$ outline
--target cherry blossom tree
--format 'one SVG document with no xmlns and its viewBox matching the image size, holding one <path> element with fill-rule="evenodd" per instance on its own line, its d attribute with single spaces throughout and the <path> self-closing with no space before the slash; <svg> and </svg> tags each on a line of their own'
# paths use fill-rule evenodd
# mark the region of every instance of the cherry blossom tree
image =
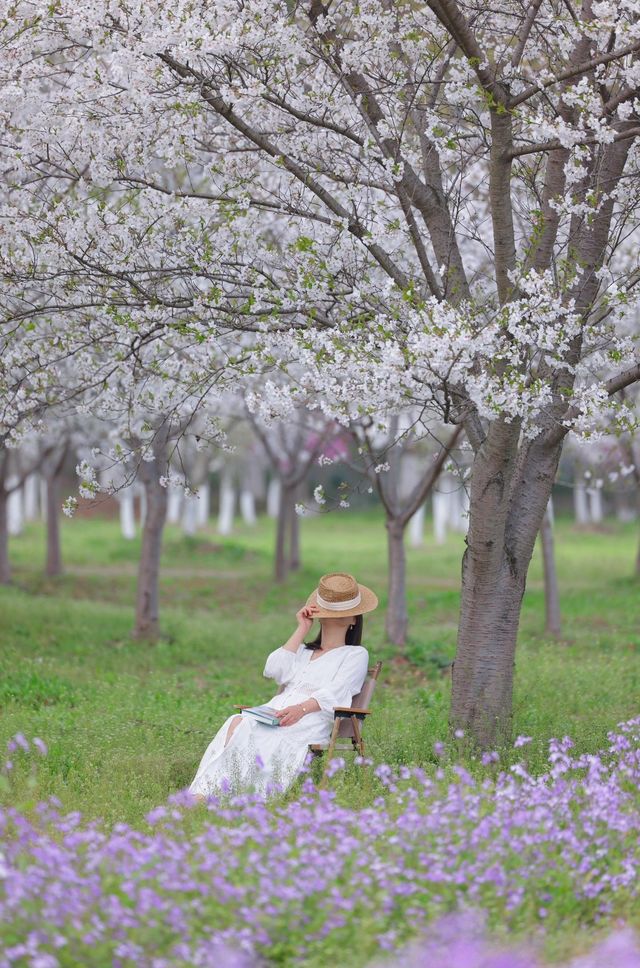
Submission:
<svg viewBox="0 0 640 968">
<path fill-rule="evenodd" d="M 509 5 L 463 9 L 454 2 L 433 0 L 429 4 L 273 5 L 224 3 L 215 19 L 216 41 L 198 53 L 177 46 L 158 55 L 219 123 L 220 136 L 242 140 L 256 161 L 250 184 L 266 188 L 275 168 L 281 175 L 275 195 L 282 211 L 307 203 L 307 213 L 296 215 L 317 297 L 342 287 L 341 320 L 298 337 L 299 356 L 353 368 L 366 360 L 366 380 L 346 380 L 344 393 L 362 399 L 375 381 L 374 401 L 385 389 L 439 407 L 446 420 L 463 424 L 474 451 L 458 645 L 453 681 L 452 720 L 485 745 L 509 727 L 515 645 L 528 568 L 567 432 L 589 430 L 610 399 L 640 378 L 635 335 L 624 326 L 625 313 L 640 275 L 627 240 L 635 232 L 639 76 L 637 11 L 606 3 L 569 10 L 549 2 L 518 13 Z"/>
<path fill-rule="evenodd" d="M 303 373 L 285 391 L 276 380 L 262 389 L 273 412 L 319 396 L 325 418 L 347 423 L 367 413 L 418 406 L 463 429 L 474 451 L 458 642 L 453 678 L 452 722 L 485 746 L 509 730 L 516 639 L 528 568 L 567 433 L 592 433 L 611 402 L 621 428 L 633 422 L 618 393 L 640 379 L 636 330 L 627 322 L 640 272 L 635 254 L 640 122 L 640 4 L 537 0 L 528 7 L 435 0 L 426 2 L 283 0 L 179 0 L 175 4 L 59 1 L 46 7 L 19 1 L 4 20 L 6 63 L 1 109 L 12 159 L 6 212 L 15 232 L 0 244 L 8 323 L 65 318 L 64 345 L 112 347 L 134 361 L 140 349 L 168 342 L 185 350 L 168 383 L 199 387 L 220 370 L 220 344 L 227 339 L 226 368 L 259 351 L 267 365 Z M 156 373 L 168 370 L 160 352 Z"/>
</svg>

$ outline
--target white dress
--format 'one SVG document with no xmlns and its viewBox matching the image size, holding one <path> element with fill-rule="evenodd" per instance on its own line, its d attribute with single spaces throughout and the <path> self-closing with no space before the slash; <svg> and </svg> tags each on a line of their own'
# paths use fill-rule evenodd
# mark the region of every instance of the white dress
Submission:
<svg viewBox="0 0 640 968">
<path fill-rule="evenodd" d="M 272 697 L 267 704 L 277 709 L 300 703 L 312 697 L 317 700 L 321 710 L 308 713 L 292 726 L 270 727 L 244 716 L 225 747 L 225 740 L 234 715 L 226 720 L 205 751 L 189 791 L 205 795 L 252 790 L 265 797 L 271 792 L 288 788 L 304 764 L 309 744 L 327 742 L 332 731 L 334 707 L 351 705 L 352 698 L 360 692 L 368 672 L 368 651 L 360 646 L 342 646 L 320 653 L 307 649 L 303 643 L 295 653 L 280 647 L 268 656 L 263 675 L 285 685 L 283 692 Z"/>
</svg>

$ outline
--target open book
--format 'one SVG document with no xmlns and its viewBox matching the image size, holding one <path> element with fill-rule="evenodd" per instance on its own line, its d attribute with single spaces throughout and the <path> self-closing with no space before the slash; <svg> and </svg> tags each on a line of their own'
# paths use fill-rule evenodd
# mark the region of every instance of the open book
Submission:
<svg viewBox="0 0 640 968">
<path fill-rule="evenodd" d="M 275 715 L 277 710 L 270 706 L 262 705 L 262 706 L 246 708 L 242 710 L 241 714 L 255 719 L 261 723 L 268 726 L 276 727 L 280 725 L 280 721 Z"/>
</svg>

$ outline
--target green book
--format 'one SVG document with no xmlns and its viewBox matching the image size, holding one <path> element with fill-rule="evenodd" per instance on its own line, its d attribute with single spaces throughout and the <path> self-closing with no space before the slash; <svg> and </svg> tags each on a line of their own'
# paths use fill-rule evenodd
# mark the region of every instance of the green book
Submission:
<svg viewBox="0 0 640 968">
<path fill-rule="evenodd" d="M 262 706 L 246 708 L 242 710 L 241 715 L 252 718 L 265 725 L 273 727 L 280 726 L 280 721 L 275 714 L 277 711 L 273 707 L 262 705 Z"/>
</svg>

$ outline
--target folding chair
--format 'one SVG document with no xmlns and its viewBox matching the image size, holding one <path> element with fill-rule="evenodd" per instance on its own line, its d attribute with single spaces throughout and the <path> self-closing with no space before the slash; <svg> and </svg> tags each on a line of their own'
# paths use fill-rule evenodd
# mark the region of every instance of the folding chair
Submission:
<svg viewBox="0 0 640 968">
<path fill-rule="evenodd" d="M 334 723 L 329 742 L 325 744 L 309 744 L 309 750 L 316 756 L 321 756 L 326 752 L 326 757 L 320 786 L 325 787 L 328 777 L 328 768 L 334 753 L 351 751 L 356 752 L 363 757 L 365 749 L 362 734 L 362 727 L 365 720 L 370 713 L 369 707 L 382 666 L 380 660 L 369 671 L 361 692 L 354 696 L 350 707 L 335 707 L 334 712 Z"/>
</svg>

